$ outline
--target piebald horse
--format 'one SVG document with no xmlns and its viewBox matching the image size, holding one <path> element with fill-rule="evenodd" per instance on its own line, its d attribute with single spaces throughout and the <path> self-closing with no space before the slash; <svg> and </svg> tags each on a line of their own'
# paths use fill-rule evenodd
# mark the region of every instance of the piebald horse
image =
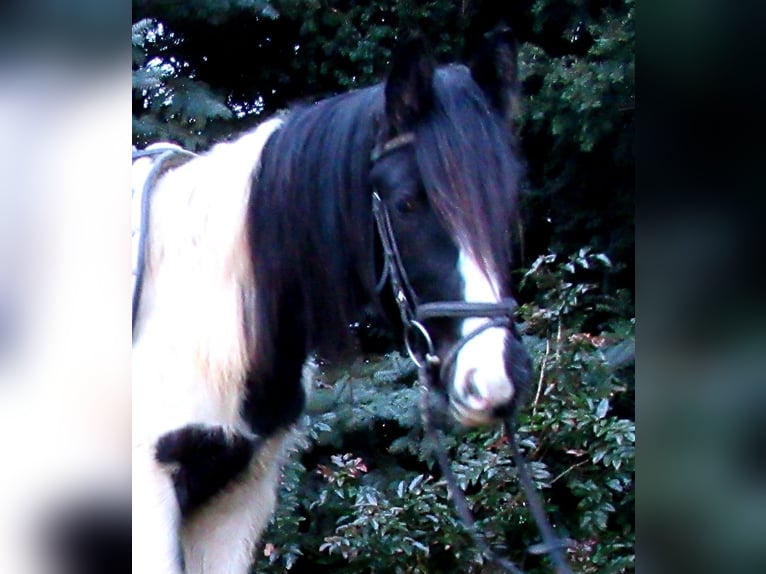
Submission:
<svg viewBox="0 0 766 574">
<path fill-rule="evenodd" d="M 206 153 L 154 175 L 147 219 L 140 305 L 134 319 L 133 379 L 133 571 L 145 574 L 246 574 L 251 564 L 254 546 L 274 509 L 278 476 L 310 388 L 312 356 L 330 356 L 347 342 L 350 324 L 371 304 L 403 329 L 416 360 L 425 348 L 432 359 L 456 351 L 439 383 L 455 418 L 466 426 L 496 422 L 515 407 L 528 382 L 532 365 L 512 321 L 496 325 L 489 317 L 435 312 L 413 323 L 404 310 L 438 302 L 496 305 L 512 299 L 510 235 L 517 215 L 517 191 L 521 165 L 511 121 L 517 86 L 516 46 L 508 31 L 491 35 L 470 65 L 435 66 L 420 39 L 404 43 L 393 57 L 388 77 L 380 84 L 331 97 L 271 118 L 233 141 L 215 145 Z M 135 164 L 139 188 L 151 162 L 144 158 Z"/>
</svg>

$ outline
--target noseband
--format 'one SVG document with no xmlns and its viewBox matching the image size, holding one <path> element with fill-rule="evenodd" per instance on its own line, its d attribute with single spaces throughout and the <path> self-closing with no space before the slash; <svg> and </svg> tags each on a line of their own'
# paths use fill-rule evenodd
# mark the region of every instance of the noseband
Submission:
<svg viewBox="0 0 766 574">
<path fill-rule="evenodd" d="M 425 434 L 434 446 L 435 453 L 460 519 L 481 552 L 489 560 L 512 574 L 523 574 L 522 570 L 510 561 L 495 554 L 477 530 L 465 496 L 459 487 L 441 438 L 441 423 L 447 407 L 447 394 L 445 381 L 457 358 L 459 351 L 471 340 L 490 328 L 499 327 L 510 328 L 517 305 L 511 297 L 496 303 L 479 303 L 460 301 L 419 302 L 402 262 L 388 211 L 377 191 L 372 192 L 372 210 L 384 256 L 383 271 L 375 289 L 379 295 L 386 283 L 390 283 L 403 325 L 405 346 L 410 357 L 418 367 L 421 392 L 421 410 Z M 549 554 L 557 574 L 572 574 L 560 549 L 571 542 L 558 539 L 548 521 L 542 505 L 515 437 L 514 414 L 505 419 L 505 431 L 524 493 L 543 540 L 529 551 L 536 554 Z M 436 353 L 432 339 L 423 322 L 435 318 L 485 318 L 490 319 L 458 340 L 442 357 Z M 415 142 L 415 133 L 406 132 L 375 147 L 370 158 L 373 165 L 385 155 Z M 419 336 L 425 344 L 426 351 L 421 357 L 413 345 L 413 336 Z"/>
</svg>

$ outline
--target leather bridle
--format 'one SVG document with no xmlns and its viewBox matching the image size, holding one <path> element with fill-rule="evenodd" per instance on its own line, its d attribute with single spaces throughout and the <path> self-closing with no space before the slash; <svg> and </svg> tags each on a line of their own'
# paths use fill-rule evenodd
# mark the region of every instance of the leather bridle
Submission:
<svg viewBox="0 0 766 574">
<path fill-rule="evenodd" d="M 440 365 L 440 376 L 445 377 L 453 365 L 458 353 L 466 343 L 488 329 L 496 327 L 510 328 L 517 305 L 514 299 L 506 298 L 496 303 L 488 302 L 444 301 L 420 303 L 404 267 L 387 207 L 377 191 L 372 192 L 372 210 L 383 252 L 383 270 L 375 289 L 379 295 L 387 281 L 390 283 L 404 329 L 404 340 L 409 355 L 418 367 L 423 367 L 427 363 Z M 490 320 L 459 340 L 441 357 L 436 354 L 432 339 L 423 322 L 436 318 L 462 319 L 467 318 L 486 318 Z M 391 152 L 415 143 L 414 133 L 406 132 L 373 149 L 371 156 L 372 165 Z M 413 334 L 419 335 L 425 343 L 427 349 L 423 356 L 419 356 L 412 343 Z"/>
<path fill-rule="evenodd" d="M 469 341 L 487 329 L 494 327 L 509 327 L 516 304 L 511 297 L 498 303 L 478 303 L 462 301 L 446 301 L 419 303 L 416 293 L 410 283 L 401 258 L 388 211 L 379 194 L 376 190 L 372 195 L 372 209 L 383 251 L 384 260 L 382 273 L 376 287 L 379 294 L 388 280 L 392 289 L 404 329 L 406 348 L 412 360 L 420 367 L 427 362 L 440 364 L 442 376 L 451 368 L 460 349 Z M 427 320 L 437 318 L 471 318 L 484 317 L 491 320 L 461 339 L 441 358 L 436 354 L 430 334 L 424 324 Z M 411 337 L 415 334 L 419 335 L 426 344 L 426 353 L 421 357 L 416 351 Z"/>
<path fill-rule="evenodd" d="M 376 286 L 378 296 L 388 282 L 391 287 L 404 329 L 404 342 L 409 356 L 418 367 L 421 392 L 421 411 L 425 434 L 431 443 L 457 512 L 464 526 L 485 558 L 512 574 L 523 574 L 522 570 L 510 561 L 497 555 L 489 546 L 477 529 L 464 494 L 451 467 L 448 455 L 442 439 L 444 415 L 448 407 L 448 392 L 444 382 L 451 371 L 460 350 L 470 341 L 488 329 L 497 327 L 510 328 L 517 305 L 514 299 L 507 298 L 495 303 L 480 303 L 461 301 L 444 301 L 420 303 L 404 268 L 387 207 L 375 189 L 372 194 L 372 210 L 383 252 L 383 270 Z M 572 542 L 558 539 L 548 521 L 516 439 L 514 413 L 505 419 L 505 431 L 523 490 L 543 540 L 542 544 L 535 545 L 534 553 L 549 553 L 557 574 L 572 574 L 560 549 Z M 423 322 L 436 318 L 464 319 L 469 318 L 485 318 L 489 319 L 471 332 L 463 336 L 442 355 L 437 354 L 430 334 Z M 415 143 L 414 132 L 405 132 L 374 148 L 370 157 L 372 165 L 390 153 Z M 413 344 L 413 336 L 419 336 L 425 344 L 426 351 L 420 355 Z"/>
</svg>

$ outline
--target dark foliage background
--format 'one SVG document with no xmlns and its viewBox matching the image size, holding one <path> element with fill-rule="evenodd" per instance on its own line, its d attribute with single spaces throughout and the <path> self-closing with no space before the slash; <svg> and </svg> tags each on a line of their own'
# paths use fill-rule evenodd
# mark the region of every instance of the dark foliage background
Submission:
<svg viewBox="0 0 766 574">
<path fill-rule="evenodd" d="M 577 542 L 569 556 L 582 573 L 634 570 L 633 500 L 635 432 L 633 362 L 634 318 L 634 0 L 411 1 L 229 0 L 133 0 L 133 143 L 138 146 L 165 139 L 196 150 L 231 136 L 298 100 L 312 99 L 382 80 L 396 38 L 416 28 L 424 32 L 442 62 L 465 58 L 484 32 L 501 23 L 511 25 L 519 39 L 523 95 L 518 124 L 528 165 L 523 192 L 523 239 L 517 254 L 522 326 L 541 372 L 530 405 L 521 412 L 520 428 L 527 454 L 555 524 Z M 368 353 L 352 364 L 325 365 L 306 422 L 308 439 L 285 471 L 282 506 L 258 553 L 257 572 L 489 572 L 459 526 L 420 433 L 413 371 L 395 350 L 387 333 L 373 323 L 363 328 Z M 470 432 L 453 429 L 450 452 L 481 524 L 492 542 L 531 572 L 545 571 L 545 562 L 522 549 L 538 540 L 517 490 L 515 471 L 496 428 Z"/>
</svg>

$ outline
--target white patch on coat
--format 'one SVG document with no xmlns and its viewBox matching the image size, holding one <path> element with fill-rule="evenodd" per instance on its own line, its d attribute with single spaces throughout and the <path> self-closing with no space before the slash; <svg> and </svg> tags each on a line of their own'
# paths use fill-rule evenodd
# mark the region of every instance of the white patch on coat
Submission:
<svg viewBox="0 0 766 574">
<path fill-rule="evenodd" d="M 169 470 L 156 463 L 151 455 L 158 438 L 170 431 L 195 423 L 249 430 L 239 413 L 245 377 L 250 367 L 243 332 L 243 300 L 252 301 L 252 272 L 247 243 L 246 214 L 252 176 L 268 137 L 279 127 L 281 119 L 268 121 L 231 143 L 223 143 L 163 176 L 153 191 L 145 279 L 132 359 L 133 403 L 133 571 L 178 574 L 178 535 L 188 557 L 187 574 L 219 571 L 234 574 L 247 574 L 249 564 L 243 559 L 270 518 L 282 454 L 292 434 L 288 433 L 272 437 L 238 489 L 198 510 L 193 521 L 181 525 Z"/>
<path fill-rule="evenodd" d="M 504 351 L 508 334 L 506 329 L 498 327 L 491 327 L 471 340 L 460 350 L 457 359 L 453 384 L 458 400 L 452 400 L 452 407 L 459 421 L 468 426 L 489 422 L 492 418 L 492 411 L 497 407 L 507 404 L 513 396 L 514 388 L 506 372 L 504 361 Z M 496 303 L 501 300 L 500 293 L 495 280 L 488 277 L 467 252 L 461 250 L 458 262 L 458 268 L 464 284 L 464 299 L 468 302 L 483 302 Z M 466 336 L 490 320 L 486 318 L 471 318 L 463 320 L 461 335 Z"/>
<path fill-rule="evenodd" d="M 182 536 L 187 573 L 212 574 L 246 574 L 250 569 L 255 545 L 275 510 L 277 499 L 275 488 L 279 481 L 279 474 L 289 446 L 292 442 L 290 433 L 281 433 L 272 437 L 261 446 L 249 468 L 200 512 L 195 513 L 182 526 Z"/>
</svg>

